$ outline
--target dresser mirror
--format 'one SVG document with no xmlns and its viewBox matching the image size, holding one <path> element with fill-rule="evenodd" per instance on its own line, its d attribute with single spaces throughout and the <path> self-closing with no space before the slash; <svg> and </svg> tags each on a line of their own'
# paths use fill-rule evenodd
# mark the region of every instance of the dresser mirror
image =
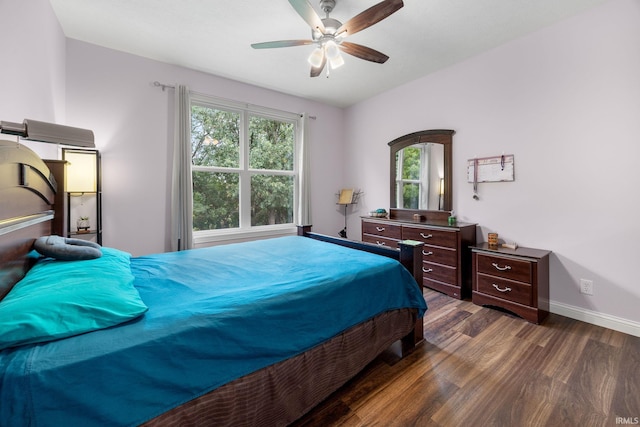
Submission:
<svg viewBox="0 0 640 427">
<path fill-rule="evenodd" d="M 413 209 L 437 211 L 452 211 L 452 137 L 455 131 L 451 130 L 426 130 L 405 135 L 394 140 L 389 143 L 390 149 L 390 208 Z"/>
</svg>

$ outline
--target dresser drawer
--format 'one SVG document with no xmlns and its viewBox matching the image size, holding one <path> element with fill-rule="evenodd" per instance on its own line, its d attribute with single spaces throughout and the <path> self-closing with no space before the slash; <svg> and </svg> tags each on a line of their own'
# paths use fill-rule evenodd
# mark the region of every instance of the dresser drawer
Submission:
<svg viewBox="0 0 640 427">
<path fill-rule="evenodd" d="M 477 254 L 477 272 L 497 276 L 508 279 L 522 282 L 531 283 L 532 281 L 532 263 L 528 261 L 483 254 Z"/>
<path fill-rule="evenodd" d="M 423 242 L 428 245 L 440 246 L 454 249 L 457 248 L 457 233 L 454 231 L 447 231 L 436 229 L 431 229 L 419 227 L 403 226 L 402 229 L 402 240 L 414 240 Z"/>
<path fill-rule="evenodd" d="M 531 285 L 502 279 L 494 276 L 490 276 L 479 273 L 477 275 L 477 291 L 486 294 L 510 301 L 529 306 L 532 306 L 532 289 Z"/>
<path fill-rule="evenodd" d="M 455 268 L 433 263 L 423 262 L 422 266 L 423 276 L 423 281 L 430 279 L 450 284 L 457 284 L 457 269 Z"/>
<path fill-rule="evenodd" d="M 446 265 L 452 267 L 457 267 L 458 261 L 458 251 L 446 248 L 431 246 L 425 246 L 422 248 L 423 262 L 432 262 Z"/>
<path fill-rule="evenodd" d="M 377 235 L 363 234 L 363 241 L 368 243 L 372 243 L 380 246 L 384 246 L 395 249 L 398 248 L 398 244 L 399 240 L 393 239 L 388 238 Z"/>
<path fill-rule="evenodd" d="M 365 234 L 377 235 L 382 236 L 389 238 L 401 240 L 402 230 L 400 225 L 384 223 L 380 222 L 375 222 L 363 221 L 362 226 L 362 232 Z"/>
</svg>

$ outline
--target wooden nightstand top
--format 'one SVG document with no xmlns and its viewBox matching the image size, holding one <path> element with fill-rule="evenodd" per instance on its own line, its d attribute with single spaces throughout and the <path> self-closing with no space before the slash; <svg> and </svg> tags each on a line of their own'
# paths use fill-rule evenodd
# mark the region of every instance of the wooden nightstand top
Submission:
<svg viewBox="0 0 640 427">
<path fill-rule="evenodd" d="M 507 255 L 511 256 L 535 259 L 540 259 L 549 255 L 553 251 L 524 247 L 517 247 L 516 249 L 512 249 L 499 246 L 497 247 L 489 247 L 488 243 L 484 242 L 471 247 L 472 251 L 477 252 L 488 252 L 501 255 Z"/>
</svg>

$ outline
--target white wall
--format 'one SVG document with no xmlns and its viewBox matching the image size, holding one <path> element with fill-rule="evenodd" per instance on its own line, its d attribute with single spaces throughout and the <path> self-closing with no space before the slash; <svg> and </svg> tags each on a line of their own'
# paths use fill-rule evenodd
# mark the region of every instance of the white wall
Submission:
<svg viewBox="0 0 640 427">
<path fill-rule="evenodd" d="M 0 120 L 21 123 L 26 118 L 37 120 L 55 122 L 71 125 L 65 122 L 65 37 L 48 0 L 36 0 L 22 1 L 0 0 L 0 39 L 2 43 L 2 58 L 0 62 Z M 29 143 L 32 148 L 41 147 L 39 153 L 46 157 L 57 156 L 57 148 L 49 144 Z M 16 140 L 13 136 L 1 135 L 2 139 Z"/>
<path fill-rule="evenodd" d="M 460 219 L 479 224 L 478 239 L 483 241 L 491 230 L 520 245 L 552 250 L 551 269 L 551 307 L 570 306 L 640 323 L 640 289 L 636 267 L 640 227 L 634 216 L 640 209 L 640 142 L 640 3 L 636 0 L 613 0 L 596 8 L 449 68 L 423 78 L 349 108 L 346 121 L 347 161 L 346 180 L 363 189 L 365 195 L 359 208 L 362 214 L 377 207 L 388 207 L 388 142 L 410 132 L 437 128 L 454 130 L 454 207 Z M 515 154 L 515 182 L 479 184 L 480 201 L 472 200 L 472 185 L 466 182 L 466 160 L 477 157 L 503 154 Z M 594 296 L 580 295 L 578 285 L 580 277 L 594 280 Z M 360 233 L 359 218 L 353 215 L 349 224 L 354 236 Z"/>
<path fill-rule="evenodd" d="M 163 91 L 151 83 L 157 81 L 168 84 L 187 84 L 193 91 L 291 112 L 307 112 L 317 120 L 310 120 L 310 151 L 312 182 L 312 222 L 316 231 L 335 235 L 342 227 L 343 217 L 335 208 L 335 194 L 343 185 L 343 110 L 336 108 L 218 77 L 73 40 L 67 40 L 67 119 L 93 130 L 96 137 L 96 147 L 102 151 L 103 181 L 103 243 L 138 255 L 169 250 L 170 187 L 173 128 L 173 90 Z"/>
</svg>

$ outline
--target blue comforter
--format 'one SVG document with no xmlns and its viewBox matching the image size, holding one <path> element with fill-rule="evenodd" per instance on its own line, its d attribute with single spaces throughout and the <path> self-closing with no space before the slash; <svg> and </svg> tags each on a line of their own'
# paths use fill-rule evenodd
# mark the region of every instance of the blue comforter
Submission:
<svg viewBox="0 0 640 427">
<path fill-rule="evenodd" d="M 0 425 L 73 426 L 136 425 L 244 375 L 301 353 L 353 326 L 384 311 L 405 307 L 415 307 L 423 315 L 426 305 L 414 278 L 398 263 L 390 259 L 306 238 L 294 236 L 282 238 L 134 258 L 130 262 L 136 287 L 149 310 L 140 318 L 118 326 L 43 344 L 26 345 L 0 352 Z"/>
</svg>

